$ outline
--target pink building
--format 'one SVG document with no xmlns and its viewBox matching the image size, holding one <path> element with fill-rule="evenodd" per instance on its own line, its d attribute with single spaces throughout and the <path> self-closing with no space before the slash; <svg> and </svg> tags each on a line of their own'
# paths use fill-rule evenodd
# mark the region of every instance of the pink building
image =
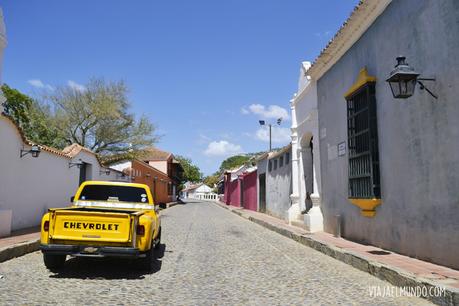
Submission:
<svg viewBox="0 0 459 306">
<path fill-rule="evenodd" d="M 257 170 L 250 172 L 246 172 L 239 176 L 240 186 L 241 184 L 242 195 L 241 199 L 243 208 L 251 210 L 257 211 Z"/>
<path fill-rule="evenodd" d="M 225 172 L 224 185 L 224 201 L 227 205 L 231 205 L 257 211 L 257 175 L 256 168 L 253 167 L 249 168 L 243 166 L 238 169 L 230 171 Z"/>
</svg>

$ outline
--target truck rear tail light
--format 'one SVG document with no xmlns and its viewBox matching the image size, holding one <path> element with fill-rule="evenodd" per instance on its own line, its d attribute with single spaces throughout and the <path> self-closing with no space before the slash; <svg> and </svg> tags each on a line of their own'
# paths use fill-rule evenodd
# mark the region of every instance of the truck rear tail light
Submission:
<svg viewBox="0 0 459 306">
<path fill-rule="evenodd" d="M 49 231 L 49 221 L 48 220 L 44 222 L 43 226 L 43 230 L 45 231 Z"/>
<path fill-rule="evenodd" d="M 141 236 L 145 234 L 145 229 L 144 225 L 137 225 L 137 235 L 140 235 Z"/>
</svg>

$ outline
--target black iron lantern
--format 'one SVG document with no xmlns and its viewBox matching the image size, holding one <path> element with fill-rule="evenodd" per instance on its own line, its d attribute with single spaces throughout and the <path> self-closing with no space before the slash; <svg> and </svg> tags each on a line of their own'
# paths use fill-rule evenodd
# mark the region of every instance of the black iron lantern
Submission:
<svg viewBox="0 0 459 306">
<path fill-rule="evenodd" d="M 394 98 L 399 99 L 405 99 L 411 97 L 414 93 L 417 82 L 420 84 L 420 89 L 424 89 L 432 96 L 437 99 L 438 97 L 425 87 L 421 80 L 426 81 L 435 81 L 435 78 L 419 78 L 420 74 L 413 69 L 409 64 L 405 62 L 406 57 L 402 56 L 396 57 L 397 63 L 394 70 L 390 74 L 389 78 L 386 80 L 389 84 Z"/>
<path fill-rule="evenodd" d="M 104 169 L 99 169 L 99 175 L 105 174 L 105 175 L 109 176 L 111 172 L 110 169 L 106 168 Z"/>
<path fill-rule="evenodd" d="M 41 151 L 40 147 L 37 145 L 33 145 L 31 148 L 30 152 L 31 152 L 32 157 L 37 158 L 39 155 Z"/>
<path fill-rule="evenodd" d="M 79 161 L 80 162 L 69 162 L 69 168 L 71 168 L 75 166 L 79 169 L 81 169 L 81 168 L 84 164 L 80 158 Z"/>
<path fill-rule="evenodd" d="M 41 151 L 41 150 L 39 146 L 34 144 L 35 145 L 32 145 L 30 150 L 25 150 L 21 149 L 20 152 L 20 156 L 21 158 L 26 155 L 31 153 L 32 157 L 37 158 L 39 155 Z"/>
<path fill-rule="evenodd" d="M 397 64 L 394 69 L 391 73 L 389 78 L 386 80 L 389 84 L 394 98 L 398 99 L 403 98 L 403 99 L 411 97 L 413 95 L 417 79 L 420 74 L 414 71 L 414 69 L 408 65 L 405 61 L 406 58 L 404 56 L 396 57 L 397 61 Z"/>
</svg>

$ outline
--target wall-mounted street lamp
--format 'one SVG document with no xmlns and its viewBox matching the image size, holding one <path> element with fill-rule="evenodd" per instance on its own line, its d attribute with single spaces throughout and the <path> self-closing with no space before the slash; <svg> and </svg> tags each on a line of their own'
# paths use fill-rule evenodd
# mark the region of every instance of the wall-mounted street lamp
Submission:
<svg viewBox="0 0 459 306">
<path fill-rule="evenodd" d="M 79 162 L 69 162 L 69 168 L 71 168 L 75 166 L 79 169 L 81 169 L 81 168 L 83 165 L 84 164 L 80 158 Z"/>
<path fill-rule="evenodd" d="M 116 172 L 116 179 L 123 178 L 127 177 L 126 176 L 126 175 L 127 174 L 123 173 L 120 174 Z"/>
<path fill-rule="evenodd" d="M 30 150 L 26 150 L 22 149 L 20 151 L 20 158 L 28 154 L 30 154 L 33 156 L 31 157 L 37 158 L 39 155 L 41 151 L 40 147 L 37 145 L 32 145 Z"/>
<path fill-rule="evenodd" d="M 150 173 L 146 173 L 145 177 L 146 175 L 146 179 L 147 178 L 151 177 L 151 174 Z"/>
<path fill-rule="evenodd" d="M 394 98 L 399 99 L 405 99 L 411 97 L 414 93 L 415 88 L 416 84 L 419 84 L 421 90 L 424 89 L 432 96 L 436 99 L 439 98 L 429 90 L 421 81 L 435 81 L 435 78 L 419 78 L 420 74 L 405 62 L 406 57 L 400 56 L 395 59 L 397 59 L 397 64 L 394 69 L 390 74 L 389 78 L 386 80 L 389 84 Z"/>
<path fill-rule="evenodd" d="M 260 127 L 261 126 L 269 125 L 269 151 L 273 150 L 272 149 L 272 124 L 270 123 L 266 123 L 266 121 L 264 120 L 259 120 Z M 282 118 L 278 118 L 276 122 L 277 122 L 277 125 L 280 125 L 282 121 Z"/>
<path fill-rule="evenodd" d="M 99 169 L 99 175 L 105 174 L 105 175 L 109 176 L 111 172 L 109 168 L 108 170 L 107 168 L 105 169 Z"/>
</svg>

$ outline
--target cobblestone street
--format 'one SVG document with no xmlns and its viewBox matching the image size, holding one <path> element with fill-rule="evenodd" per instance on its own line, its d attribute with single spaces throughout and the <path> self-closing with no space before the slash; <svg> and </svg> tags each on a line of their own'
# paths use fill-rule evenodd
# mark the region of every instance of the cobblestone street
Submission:
<svg viewBox="0 0 459 306">
<path fill-rule="evenodd" d="M 51 273 L 43 265 L 41 252 L 36 252 L 0 264 L 0 304 L 155 304 L 159 305 L 172 304 L 212 305 L 231 304 L 278 305 L 301 304 L 429 304 L 426 300 L 406 297 L 392 299 L 370 297 L 369 286 L 385 287 L 389 284 L 316 251 L 239 217 L 211 203 L 190 202 L 170 208 L 162 212 L 163 242 L 162 250 L 158 256 L 156 271 L 146 273 L 138 269 L 134 262 L 115 259 L 108 260 L 68 259 L 65 267 L 60 273 Z"/>
</svg>

